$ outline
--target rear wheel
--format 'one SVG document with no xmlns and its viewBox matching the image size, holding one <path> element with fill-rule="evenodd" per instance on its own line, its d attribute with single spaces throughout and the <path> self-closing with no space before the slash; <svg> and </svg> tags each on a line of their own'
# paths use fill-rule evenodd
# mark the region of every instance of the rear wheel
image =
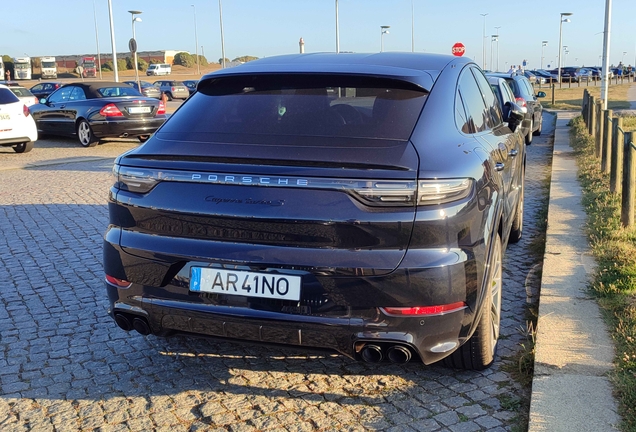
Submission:
<svg viewBox="0 0 636 432">
<path fill-rule="evenodd" d="M 534 136 L 540 136 L 542 132 L 542 119 L 543 121 L 542 114 L 540 118 L 540 123 L 538 129 L 534 132 L 533 133 Z"/>
<path fill-rule="evenodd" d="M 494 360 L 500 328 L 502 285 L 502 246 L 500 237 L 498 233 L 494 241 L 490 265 L 490 272 L 485 294 L 481 307 L 480 320 L 472 337 L 450 356 L 443 361 L 445 365 L 455 368 L 473 370 L 483 370 L 489 367 Z"/>
<path fill-rule="evenodd" d="M 31 142 L 21 143 L 15 146 L 13 146 L 13 150 L 17 153 L 24 153 L 29 152 L 33 149 L 34 143 L 35 142 L 29 141 Z"/>
<path fill-rule="evenodd" d="M 522 237 L 523 227 L 524 201 L 525 179 L 525 167 L 522 172 L 521 180 L 520 197 L 518 203 L 509 238 L 509 243 L 516 243 L 520 241 Z"/>
<path fill-rule="evenodd" d="M 525 138 L 525 142 L 527 145 L 531 145 L 533 137 L 533 131 L 534 125 L 533 120 L 531 120 L 528 133 L 527 133 Z"/>
<path fill-rule="evenodd" d="M 79 141 L 82 146 L 87 147 L 94 147 L 99 143 L 99 139 L 95 137 L 90 126 L 87 121 L 82 119 L 78 122 L 77 127 L 77 136 Z"/>
</svg>

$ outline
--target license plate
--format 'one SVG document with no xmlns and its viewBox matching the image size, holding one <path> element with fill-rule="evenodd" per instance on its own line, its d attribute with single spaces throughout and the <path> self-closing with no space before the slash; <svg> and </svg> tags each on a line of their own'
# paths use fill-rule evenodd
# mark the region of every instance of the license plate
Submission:
<svg viewBox="0 0 636 432">
<path fill-rule="evenodd" d="M 129 107 L 128 109 L 129 113 L 133 114 L 142 113 L 149 113 L 151 112 L 151 108 L 149 107 Z"/>
<path fill-rule="evenodd" d="M 0 113 L 0 120 L 10 120 L 10 115 L 6 113 Z"/>
<path fill-rule="evenodd" d="M 286 275 L 222 269 L 193 267 L 191 270 L 190 291 L 242 296 L 296 301 L 300 299 L 301 277 Z"/>
</svg>

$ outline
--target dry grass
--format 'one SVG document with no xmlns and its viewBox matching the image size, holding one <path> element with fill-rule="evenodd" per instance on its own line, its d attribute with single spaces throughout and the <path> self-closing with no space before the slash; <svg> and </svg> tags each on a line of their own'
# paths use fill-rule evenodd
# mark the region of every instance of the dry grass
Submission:
<svg viewBox="0 0 636 432">
<path fill-rule="evenodd" d="M 551 102 L 552 98 L 552 88 L 545 85 L 541 88 L 535 87 L 536 91 L 544 91 L 547 96 L 541 101 L 545 108 L 561 109 L 580 110 L 582 106 L 584 89 L 587 89 L 590 94 L 596 98 L 600 98 L 600 83 L 596 86 L 584 86 L 578 87 L 576 83 L 573 83 L 571 89 L 565 85 L 560 89 L 557 84 L 555 91 L 555 101 L 554 106 Z M 608 91 L 609 95 L 608 104 L 608 109 L 630 109 L 630 103 L 628 102 L 627 93 L 630 87 L 634 83 L 623 83 L 625 84 L 610 85 Z"/>
</svg>

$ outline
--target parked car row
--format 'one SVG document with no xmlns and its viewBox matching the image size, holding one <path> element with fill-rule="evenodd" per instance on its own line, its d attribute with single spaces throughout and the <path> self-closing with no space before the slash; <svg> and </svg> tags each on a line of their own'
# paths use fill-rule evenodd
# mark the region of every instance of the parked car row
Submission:
<svg viewBox="0 0 636 432">
<path fill-rule="evenodd" d="M 375 54 L 306 54 L 266 58 L 204 76 L 193 94 L 144 145 L 122 155 L 114 163 L 115 182 L 109 198 L 110 220 L 104 239 L 104 269 L 111 316 L 122 330 L 164 336 L 174 332 L 332 350 L 362 361 L 404 363 L 416 358 L 426 364 L 442 361 L 452 367 L 481 370 L 492 364 L 496 354 L 505 284 L 501 263 L 507 246 L 522 236 L 526 153 L 522 124 L 529 110 L 540 133 L 541 120 L 535 118 L 534 93 L 521 103 L 508 84 L 509 75 L 487 78 L 477 64 L 468 58 L 430 54 L 379 53 Z M 507 98 L 496 97 L 492 84 L 503 88 Z"/>
</svg>

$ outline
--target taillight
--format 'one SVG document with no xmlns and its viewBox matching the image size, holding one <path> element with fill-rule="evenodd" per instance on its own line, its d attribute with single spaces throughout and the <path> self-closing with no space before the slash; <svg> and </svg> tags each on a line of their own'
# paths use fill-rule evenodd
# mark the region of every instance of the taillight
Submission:
<svg viewBox="0 0 636 432">
<path fill-rule="evenodd" d="M 107 117 L 118 117 L 123 116 L 122 112 L 120 111 L 114 103 L 110 103 L 105 106 L 99 111 L 102 116 Z"/>
<path fill-rule="evenodd" d="M 30 112 L 27 106 L 25 105 L 23 105 L 23 115 L 26 117 L 28 117 L 30 113 Z"/>
<path fill-rule="evenodd" d="M 159 101 L 159 107 L 157 113 L 158 114 L 166 114 L 165 105 L 163 101 Z"/>
<path fill-rule="evenodd" d="M 175 87 L 171 87 L 171 91 L 174 92 L 175 91 Z"/>
<path fill-rule="evenodd" d="M 467 306 L 464 301 L 443 305 L 427 306 L 403 307 L 385 307 L 380 309 L 386 314 L 393 316 L 420 316 L 443 315 L 449 313 L 456 312 L 465 309 Z"/>
<path fill-rule="evenodd" d="M 515 100 L 518 106 L 519 105 L 521 107 L 527 107 L 527 105 L 525 99 L 520 97 L 516 97 Z"/>
<path fill-rule="evenodd" d="M 115 286 L 119 288 L 129 288 L 132 284 L 131 282 L 113 277 L 113 276 L 106 274 L 105 277 L 106 281 L 111 285 Z"/>
</svg>

